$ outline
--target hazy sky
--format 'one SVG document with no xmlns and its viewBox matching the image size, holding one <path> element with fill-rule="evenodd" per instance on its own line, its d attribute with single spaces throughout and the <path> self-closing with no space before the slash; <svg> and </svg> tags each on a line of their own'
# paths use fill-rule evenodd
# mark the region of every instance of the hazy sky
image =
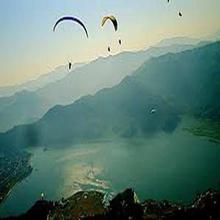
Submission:
<svg viewBox="0 0 220 220">
<path fill-rule="evenodd" d="M 220 0 L 170 0 L 170 4 L 167 4 L 167 0 L 0 0 L 0 7 L 0 86 L 16 84 L 38 77 L 41 74 L 48 72 L 57 66 L 65 64 L 70 60 L 76 62 L 91 60 L 98 56 L 107 56 L 107 45 L 111 46 L 113 53 L 117 53 L 123 50 L 136 50 L 144 48 L 157 42 L 162 39 L 177 36 L 204 37 L 220 29 Z M 90 35 L 90 40 L 86 39 L 84 32 L 79 26 L 66 23 L 59 26 L 56 33 L 51 32 L 56 19 L 63 15 L 73 15 L 79 17 L 86 25 Z M 115 33 L 111 24 L 109 22 L 104 28 L 100 28 L 100 24 L 102 16 L 112 14 L 118 18 L 119 26 L 119 31 Z M 120 48 L 118 44 L 119 37 L 123 40 L 123 46 Z M 183 13 L 183 17 L 179 19 L 178 14 L 179 10 Z"/>
</svg>

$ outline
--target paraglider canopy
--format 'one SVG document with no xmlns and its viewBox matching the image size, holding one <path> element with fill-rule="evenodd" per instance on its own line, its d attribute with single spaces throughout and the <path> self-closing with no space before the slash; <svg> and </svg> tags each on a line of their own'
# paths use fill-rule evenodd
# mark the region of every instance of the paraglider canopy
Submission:
<svg viewBox="0 0 220 220">
<path fill-rule="evenodd" d="M 118 29 L 118 23 L 115 17 L 116 16 L 110 15 L 112 16 L 107 16 L 103 17 L 101 25 L 103 27 L 108 19 L 109 20 L 112 22 L 112 23 L 116 32 Z"/>
<path fill-rule="evenodd" d="M 155 109 L 151 109 L 150 112 L 152 114 L 156 113 L 157 110 Z"/>
<path fill-rule="evenodd" d="M 82 21 L 81 22 L 78 18 L 70 16 L 65 16 L 63 17 L 62 17 L 56 21 L 55 26 L 54 24 L 53 30 L 55 33 L 56 28 L 58 25 L 60 23 L 64 21 L 71 21 L 79 24 L 84 30 L 86 34 L 87 38 L 89 37 L 88 32 L 85 26 Z"/>
</svg>

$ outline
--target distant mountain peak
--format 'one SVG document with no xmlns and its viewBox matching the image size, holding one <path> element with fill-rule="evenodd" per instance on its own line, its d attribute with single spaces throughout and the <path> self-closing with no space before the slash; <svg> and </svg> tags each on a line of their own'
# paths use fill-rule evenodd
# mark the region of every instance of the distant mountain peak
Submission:
<svg viewBox="0 0 220 220">
<path fill-rule="evenodd" d="M 185 45 L 187 44 L 194 45 L 200 42 L 202 40 L 200 39 L 194 38 L 181 36 L 177 36 L 177 37 L 170 38 L 162 40 L 157 44 L 154 46 L 160 47 L 164 47 L 178 44 Z"/>
</svg>

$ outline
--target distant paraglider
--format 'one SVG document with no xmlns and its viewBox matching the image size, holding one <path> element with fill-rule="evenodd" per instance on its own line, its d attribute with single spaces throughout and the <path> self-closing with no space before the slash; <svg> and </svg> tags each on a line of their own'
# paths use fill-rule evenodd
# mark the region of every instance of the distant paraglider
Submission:
<svg viewBox="0 0 220 220">
<path fill-rule="evenodd" d="M 182 17 L 183 16 L 181 12 L 178 13 L 179 17 Z M 171 0 L 167 0 L 167 3 L 171 2 L 169 1 Z"/>
<path fill-rule="evenodd" d="M 115 16 L 111 15 L 112 16 L 107 16 L 103 17 L 101 24 L 102 27 L 105 25 L 108 20 L 112 22 L 114 29 L 116 32 L 118 29 L 118 22 Z M 120 46 L 122 44 L 122 42 L 120 38 L 118 42 Z M 109 48 L 108 46 L 108 52 L 112 51 L 111 50 L 110 46 Z"/>
<path fill-rule="evenodd" d="M 105 25 L 106 21 L 110 20 L 112 23 L 116 32 L 118 29 L 118 23 L 115 17 L 116 16 L 110 15 L 112 16 L 107 16 L 103 17 L 101 25 L 103 27 Z"/>
<path fill-rule="evenodd" d="M 80 25 L 84 30 L 87 38 L 89 38 L 89 35 L 87 30 L 86 27 L 82 21 L 75 17 L 69 16 L 66 16 L 59 18 L 56 22 L 53 28 L 53 32 L 55 32 L 57 27 L 61 22 L 66 21 L 71 21 Z M 68 68 L 70 71 L 72 67 L 72 63 L 70 61 L 68 64 Z"/>
<path fill-rule="evenodd" d="M 78 23 L 84 30 L 86 34 L 87 38 L 89 38 L 88 32 L 85 26 L 82 21 L 81 21 L 77 18 L 69 16 L 63 16 L 65 17 L 60 17 L 62 18 L 58 19 L 53 28 L 54 33 L 58 24 L 64 21 L 72 21 Z"/>
<path fill-rule="evenodd" d="M 72 63 L 70 61 L 68 65 L 69 70 L 71 70 L 72 66 Z"/>
<path fill-rule="evenodd" d="M 155 114 L 157 110 L 155 109 L 151 109 L 150 112 L 150 114 Z"/>
</svg>

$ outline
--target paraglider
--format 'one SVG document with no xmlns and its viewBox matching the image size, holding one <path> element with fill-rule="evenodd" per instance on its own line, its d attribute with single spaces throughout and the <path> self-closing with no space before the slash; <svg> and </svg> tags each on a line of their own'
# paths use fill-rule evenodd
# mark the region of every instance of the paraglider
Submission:
<svg viewBox="0 0 220 220">
<path fill-rule="evenodd" d="M 150 112 L 151 114 L 155 114 L 156 113 L 156 109 L 151 109 Z"/>
<path fill-rule="evenodd" d="M 179 17 L 182 17 L 183 16 L 181 12 L 178 13 Z M 167 0 L 167 3 L 171 2 L 169 1 L 171 0 Z"/>
<path fill-rule="evenodd" d="M 115 16 L 111 15 L 109 16 L 107 16 L 103 17 L 101 24 L 102 27 L 105 25 L 108 20 L 112 22 L 114 29 L 116 32 L 118 29 L 118 22 Z M 122 43 L 121 39 L 120 38 L 118 42 L 120 46 Z M 108 46 L 108 52 L 112 51 L 111 50 L 110 46 L 109 48 Z"/>
<path fill-rule="evenodd" d="M 116 16 L 110 15 L 112 16 L 107 16 L 103 17 L 101 25 L 103 27 L 105 25 L 106 21 L 110 20 L 112 23 L 116 32 L 118 29 L 118 23 L 115 17 Z"/>
<path fill-rule="evenodd" d="M 57 27 L 61 22 L 66 21 L 71 21 L 80 25 L 84 30 L 87 38 L 89 38 L 88 32 L 86 28 L 86 27 L 82 21 L 75 17 L 71 16 L 66 16 L 62 17 L 58 19 L 53 27 L 53 32 L 55 32 Z M 72 63 L 70 62 L 68 62 L 68 68 L 70 71 L 72 67 Z"/>
<path fill-rule="evenodd" d="M 70 61 L 68 65 L 70 71 L 72 67 L 72 63 Z"/>
<path fill-rule="evenodd" d="M 63 16 L 65 17 L 60 17 L 62 18 L 58 19 L 53 28 L 54 33 L 58 24 L 64 21 L 72 21 L 78 23 L 84 30 L 87 37 L 88 39 L 89 37 L 88 32 L 85 26 L 82 21 L 81 22 L 78 18 L 69 16 Z"/>
</svg>

